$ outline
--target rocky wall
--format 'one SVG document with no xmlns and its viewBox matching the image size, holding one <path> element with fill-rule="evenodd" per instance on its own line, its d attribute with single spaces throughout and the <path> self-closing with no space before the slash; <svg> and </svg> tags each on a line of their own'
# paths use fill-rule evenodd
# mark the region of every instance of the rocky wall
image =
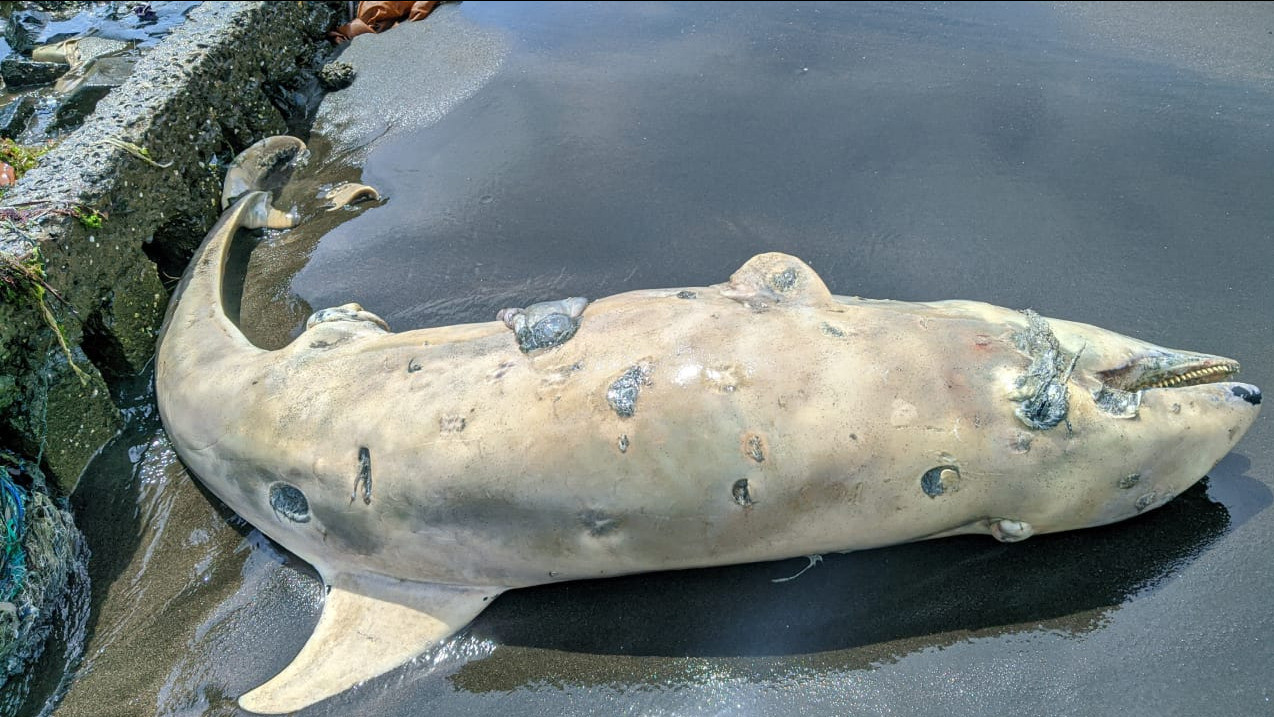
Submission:
<svg viewBox="0 0 1274 717">
<path fill-rule="evenodd" d="M 101 101 L 86 122 L 39 162 L 0 202 L 0 258 L 5 281 L 0 287 L 0 443 L 38 460 L 62 492 L 70 492 L 89 459 L 122 425 L 111 388 L 147 369 L 170 292 L 187 259 L 216 218 L 224 163 L 257 138 L 287 131 L 318 95 L 315 73 L 328 50 L 322 39 L 343 3 L 303 2 L 207 3 L 191 12 L 187 22 L 141 59 L 129 80 Z"/>
</svg>

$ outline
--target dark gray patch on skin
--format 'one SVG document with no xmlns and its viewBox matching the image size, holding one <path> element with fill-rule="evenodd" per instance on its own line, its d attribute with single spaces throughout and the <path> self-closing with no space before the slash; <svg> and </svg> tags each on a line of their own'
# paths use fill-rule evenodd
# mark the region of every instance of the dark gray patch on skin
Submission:
<svg viewBox="0 0 1274 717">
<path fill-rule="evenodd" d="M 785 292 L 789 290 L 796 284 L 797 274 L 795 268 L 789 267 L 781 271 L 772 274 L 769 279 L 770 284 L 777 290 Z"/>
<path fill-rule="evenodd" d="M 296 523 L 307 523 L 310 519 L 310 510 L 307 498 L 301 490 L 287 483 L 278 482 L 270 485 L 269 500 L 271 507 L 275 514 Z"/>
<path fill-rule="evenodd" d="M 1262 393 L 1258 390 L 1254 390 L 1244 386 L 1232 386 L 1231 393 L 1237 397 L 1252 405 L 1260 405 L 1262 401 Z"/>
<path fill-rule="evenodd" d="M 1095 404 L 1099 410 L 1120 418 L 1134 418 L 1138 415 L 1141 397 L 1141 392 L 1131 392 L 1104 386 L 1094 397 Z"/>
<path fill-rule="evenodd" d="M 627 434 L 621 434 L 618 440 L 617 444 L 618 448 L 621 453 L 626 453 L 627 450 L 630 444 L 630 441 Z"/>
<path fill-rule="evenodd" d="M 676 293 L 676 298 L 683 299 L 697 299 L 697 293 L 693 291 L 687 290 L 683 290 Z"/>
<path fill-rule="evenodd" d="M 823 322 L 820 327 L 821 332 L 829 336 L 837 338 L 843 338 L 847 335 L 844 331 L 826 322 Z"/>
<path fill-rule="evenodd" d="M 327 348 L 333 345 L 332 343 L 324 340 L 318 340 L 310 343 L 308 348 L 315 349 L 322 349 Z"/>
<path fill-rule="evenodd" d="M 1156 493 L 1152 491 L 1139 497 L 1135 503 L 1135 508 L 1137 512 L 1142 512 L 1156 502 L 1158 497 Z"/>
<path fill-rule="evenodd" d="M 422 365 L 414 358 L 408 360 L 407 369 L 406 369 L 408 373 L 413 373 L 422 370 Z"/>
<path fill-rule="evenodd" d="M 636 402 L 642 388 L 650 385 L 650 375 L 653 369 L 650 363 L 643 362 L 628 369 L 608 387 L 606 396 L 609 404 L 619 417 L 627 418 L 634 415 Z"/>
<path fill-rule="evenodd" d="M 755 434 L 749 434 L 745 440 L 745 452 L 751 459 L 758 463 L 765 462 L 764 446 L 763 439 L 759 436 Z"/>
<path fill-rule="evenodd" d="M 360 485 L 362 490 L 362 500 L 365 505 L 370 505 L 372 494 L 372 483 L 370 450 L 366 447 L 360 447 L 358 453 L 359 468 L 350 502 L 353 503 L 359 497 Z"/>
<path fill-rule="evenodd" d="M 555 347 L 564 343 L 574 336 L 579 326 L 581 316 L 588 302 L 584 297 L 573 297 L 559 301 L 541 302 L 524 308 L 506 308 L 497 313 L 497 319 L 504 322 L 513 331 L 520 350 L 525 353 L 540 349 Z"/>
<path fill-rule="evenodd" d="M 590 536 L 595 537 L 602 537 L 614 533 L 620 526 L 621 520 L 601 510 L 584 510 L 578 516 L 581 524 L 587 529 Z"/>
<path fill-rule="evenodd" d="M 1136 486 L 1140 479 L 1140 474 L 1131 474 L 1119 479 L 1117 484 L 1118 488 L 1126 490 Z"/>
<path fill-rule="evenodd" d="M 440 432 L 444 434 L 451 433 L 459 433 L 465 430 L 466 426 L 466 418 L 459 416 L 450 415 L 444 416 L 440 419 Z"/>
<path fill-rule="evenodd" d="M 315 312 L 308 317 L 306 324 L 306 331 L 320 324 L 335 322 L 345 322 L 365 324 L 379 333 L 385 333 L 389 330 L 386 322 L 378 316 L 363 309 L 358 304 L 348 304 L 343 306 L 326 308 Z"/>
<path fill-rule="evenodd" d="M 731 492 L 734 501 L 739 505 L 746 508 L 755 504 L 750 494 L 749 481 L 746 479 L 739 479 L 733 484 Z"/>
<path fill-rule="evenodd" d="M 1019 432 L 1009 440 L 1009 447 L 1016 453 L 1022 454 L 1029 452 L 1032 440 L 1032 436 L 1030 434 Z"/>
<path fill-rule="evenodd" d="M 947 492 L 949 487 L 944 480 L 944 472 L 951 471 L 958 477 L 959 473 L 958 469 L 954 466 L 948 465 L 943 465 L 931 469 L 925 472 L 921 478 L 921 487 L 924 493 L 930 497 L 935 498 Z"/>
<path fill-rule="evenodd" d="M 519 347 L 524 353 L 538 349 L 554 347 L 564 343 L 574 336 L 578 328 L 577 321 L 564 314 L 552 314 L 529 326 L 524 326 L 515 331 Z"/>
<path fill-rule="evenodd" d="M 1024 311 L 1028 324 L 1027 328 L 1014 334 L 1013 338 L 1018 348 L 1032 358 L 1024 375 L 1019 378 L 1017 384 L 1024 394 L 1015 413 L 1021 421 L 1031 428 L 1043 430 L 1056 426 L 1065 419 L 1068 407 L 1068 393 L 1067 382 L 1078 356 L 1070 357 L 1065 355 L 1046 320 L 1030 309 Z"/>
</svg>

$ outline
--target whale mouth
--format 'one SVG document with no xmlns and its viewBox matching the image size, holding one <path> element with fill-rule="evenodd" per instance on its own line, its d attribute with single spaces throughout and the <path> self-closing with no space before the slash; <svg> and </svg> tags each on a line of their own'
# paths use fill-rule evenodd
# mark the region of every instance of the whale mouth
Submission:
<svg viewBox="0 0 1274 717">
<path fill-rule="evenodd" d="M 1138 358 L 1118 368 L 1099 372 L 1099 377 L 1107 387 L 1124 391 L 1135 392 L 1150 389 L 1181 388 L 1228 381 L 1239 373 L 1240 365 L 1237 361 L 1219 357 L 1173 354 L 1157 354 Z"/>
<path fill-rule="evenodd" d="M 1193 368 L 1187 367 L 1180 370 L 1171 372 L 1159 378 L 1144 378 L 1137 382 L 1133 390 L 1138 390 L 1160 388 L 1176 388 L 1223 382 L 1239 373 L 1240 367 L 1237 362 L 1228 362 L 1223 364 L 1211 365 L 1202 365 Z"/>
</svg>

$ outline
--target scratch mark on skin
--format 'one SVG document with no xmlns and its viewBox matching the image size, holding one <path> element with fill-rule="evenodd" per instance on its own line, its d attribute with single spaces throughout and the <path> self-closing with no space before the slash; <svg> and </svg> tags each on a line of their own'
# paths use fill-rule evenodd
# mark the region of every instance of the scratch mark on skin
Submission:
<svg viewBox="0 0 1274 717">
<path fill-rule="evenodd" d="M 359 489 L 361 484 L 362 490 L 362 500 L 365 505 L 370 505 L 372 492 L 371 462 L 369 448 L 360 446 L 358 455 L 359 465 L 359 471 L 354 484 L 353 492 L 349 503 L 353 504 L 355 499 L 359 497 Z"/>
<path fill-rule="evenodd" d="M 490 378 L 493 380 L 498 380 L 504 377 L 516 364 L 512 361 L 507 361 L 507 360 L 500 363 L 496 370 L 491 374 Z"/>
</svg>

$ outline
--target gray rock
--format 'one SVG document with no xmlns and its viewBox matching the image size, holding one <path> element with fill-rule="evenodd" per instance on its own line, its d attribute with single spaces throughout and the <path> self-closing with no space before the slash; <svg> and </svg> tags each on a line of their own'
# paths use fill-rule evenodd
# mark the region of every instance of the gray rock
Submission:
<svg viewBox="0 0 1274 717">
<path fill-rule="evenodd" d="M 81 204 L 109 215 L 100 228 L 90 228 L 62 213 L 40 213 L 19 227 L 0 222 L 0 253 L 24 261 L 35 241 L 53 275 L 51 281 L 78 316 L 60 303 L 53 305 L 76 366 L 89 375 L 86 384 L 73 372 L 36 306 L 4 304 L 0 324 L 0 378 L 0 402 L 10 402 L 0 413 L 0 429 L 4 442 L 30 456 L 43 452 L 43 466 L 68 494 L 95 451 L 119 429 L 122 417 L 96 363 L 90 363 L 80 345 L 89 343 L 95 360 L 121 382 L 143 370 L 153 353 L 156 329 L 162 320 L 168 295 L 150 255 L 175 256 L 182 248 L 147 245 L 147 240 L 177 233 L 195 244 L 216 218 L 221 179 L 208 160 L 268 135 L 285 133 L 287 121 L 269 101 L 270 91 L 310 65 L 327 48 L 316 42 L 335 19 L 327 3 L 238 2 L 199 4 L 190 21 L 141 57 L 130 80 L 98 102 L 87 120 L 4 195 L 4 206 L 20 212 L 32 201 L 58 205 Z M 147 148 L 165 168 L 153 166 L 101 141 L 108 137 Z M 174 23 L 193 3 L 172 1 Z M 170 271 L 180 274 L 190 250 L 186 248 Z M 164 22 L 133 30 L 147 38 Z M 134 37 L 110 37 L 133 43 Z"/>
<path fill-rule="evenodd" d="M 76 49 L 75 53 L 78 61 L 77 65 L 85 65 L 99 58 L 121 53 L 129 49 L 129 43 L 118 40 L 90 36 L 79 38 L 76 42 Z"/>
<path fill-rule="evenodd" d="M 334 91 L 346 88 L 352 84 L 356 74 L 352 65 L 344 62 L 329 62 L 321 67 L 316 75 L 320 86 L 326 91 Z"/>
<path fill-rule="evenodd" d="M 49 14 L 38 10 L 15 11 L 10 16 L 5 31 L 5 38 L 8 43 L 15 53 L 28 54 L 39 42 L 38 37 L 51 20 Z"/>
<path fill-rule="evenodd" d="M 36 98 L 30 95 L 24 95 L 0 107 L 0 137 L 15 139 L 25 131 L 30 119 L 34 113 L 38 102 Z"/>
<path fill-rule="evenodd" d="M 76 72 L 76 76 L 58 85 L 64 96 L 57 110 L 53 124 L 53 129 L 65 129 L 77 125 L 95 109 L 98 102 L 113 89 L 121 85 L 132 73 L 137 61 L 137 57 L 100 57 Z"/>
<path fill-rule="evenodd" d="M 32 8 L 49 14 L 54 21 L 64 21 L 76 15 L 94 8 L 95 2 L 59 0 L 36 0 L 36 1 L 24 3 Z"/>
<path fill-rule="evenodd" d="M 0 61 L 0 75 L 3 79 L 7 87 L 21 87 L 48 84 L 56 80 L 68 71 L 69 66 L 65 64 L 46 62 L 36 62 L 20 57 L 12 56 Z"/>
</svg>

